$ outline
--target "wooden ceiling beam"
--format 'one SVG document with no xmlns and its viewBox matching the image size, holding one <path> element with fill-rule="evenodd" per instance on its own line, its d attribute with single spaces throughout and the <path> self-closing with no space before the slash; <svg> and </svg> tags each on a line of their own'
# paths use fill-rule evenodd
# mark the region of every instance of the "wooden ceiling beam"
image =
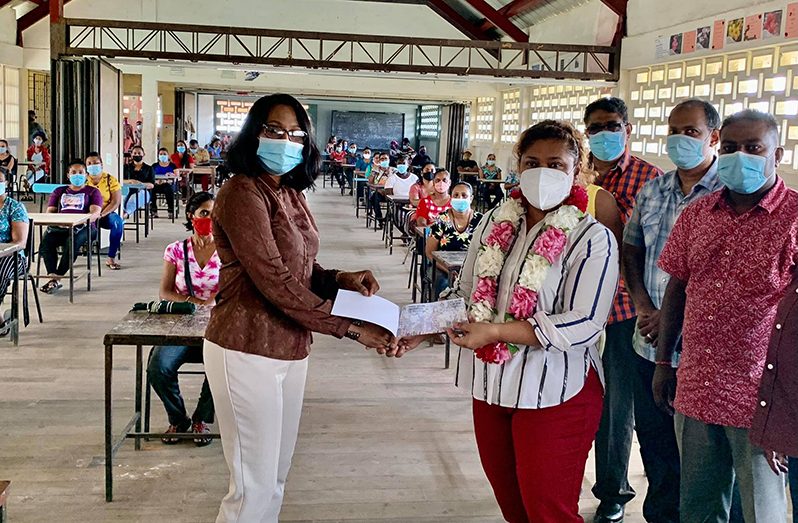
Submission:
<svg viewBox="0 0 798 523">
<path fill-rule="evenodd" d="M 17 20 L 17 46 L 23 46 L 23 32 L 42 20 L 49 16 L 52 18 L 54 14 L 60 12 L 61 19 L 63 16 L 63 5 L 71 0 L 52 0 L 52 2 L 46 2 L 39 5 L 35 8 L 18 19 Z"/>
<path fill-rule="evenodd" d="M 459 31 L 473 40 L 494 40 L 487 32 L 465 18 L 444 0 L 427 0 L 427 5 L 440 16 Z"/>
<path fill-rule="evenodd" d="M 547 0 L 514 0 L 500 9 L 499 12 L 508 18 L 512 18 L 545 4 Z M 494 26 L 487 18 L 480 27 L 483 30 L 487 30 Z"/>
<path fill-rule="evenodd" d="M 529 37 L 525 32 L 520 29 L 505 15 L 496 10 L 484 0 L 466 0 L 466 2 L 476 10 L 497 28 L 516 41 L 521 42 L 528 42 Z"/>
</svg>

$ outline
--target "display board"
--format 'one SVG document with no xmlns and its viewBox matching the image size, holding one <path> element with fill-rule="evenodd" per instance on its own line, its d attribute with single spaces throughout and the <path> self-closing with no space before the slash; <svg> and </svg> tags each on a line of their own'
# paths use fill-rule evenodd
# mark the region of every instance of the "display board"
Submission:
<svg viewBox="0 0 798 523">
<path fill-rule="evenodd" d="M 394 113 L 343 111 L 332 111 L 332 117 L 331 132 L 340 139 L 344 139 L 356 143 L 361 150 L 367 147 L 372 149 L 385 150 L 389 149 L 392 139 L 401 143 L 404 134 L 405 115 L 401 113 Z"/>
</svg>

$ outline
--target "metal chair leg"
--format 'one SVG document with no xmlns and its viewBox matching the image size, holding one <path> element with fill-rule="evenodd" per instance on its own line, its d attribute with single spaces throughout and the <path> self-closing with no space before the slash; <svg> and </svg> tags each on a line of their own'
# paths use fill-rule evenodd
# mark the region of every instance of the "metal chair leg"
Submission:
<svg viewBox="0 0 798 523">
<path fill-rule="evenodd" d="M 43 323 L 43 317 L 39 299 L 38 294 L 36 283 L 32 276 L 29 273 L 28 278 L 30 279 L 32 288 L 33 290 L 34 298 L 40 323 Z"/>
</svg>

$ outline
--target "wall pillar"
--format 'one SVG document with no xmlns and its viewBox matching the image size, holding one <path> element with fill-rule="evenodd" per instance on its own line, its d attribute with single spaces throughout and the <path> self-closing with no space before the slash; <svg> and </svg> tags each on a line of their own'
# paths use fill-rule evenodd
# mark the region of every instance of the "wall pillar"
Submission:
<svg viewBox="0 0 798 523">
<path fill-rule="evenodd" d="M 142 74 L 141 83 L 142 111 L 142 145 L 146 154 L 146 163 L 153 163 L 157 162 L 157 151 L 158 147 L 157 130 L 157 116 L 158 82 L 156 77 L 152 72 L 146 71 Z"/>
</svg>

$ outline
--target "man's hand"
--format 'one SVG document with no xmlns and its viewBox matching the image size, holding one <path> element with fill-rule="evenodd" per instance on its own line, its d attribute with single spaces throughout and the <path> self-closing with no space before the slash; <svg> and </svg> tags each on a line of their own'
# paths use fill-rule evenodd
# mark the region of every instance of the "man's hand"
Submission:
<svg viewBox="0 0 798 523">
<path fill-rule="evenodd" d="M 380 287 L 372 272 L 368 270 L 354 272 L 339 272 L 336 277 L 336 281 L 341 289 L 358 292 L 365 296 L 372 296 L 378 292 Z"/>
<path fill-rule="evenodd" d="M 654 374 L 652 382 L 652 390 L 655 403 L 661 409 L 670 415 L 674 414 L 673 402 L 675 397 L 676 387 L 676 370 L 669 366 L 657 365 Z"/>
<path fill-rule="evenodd" d="M 489 344 L 499 342 L 495 324 L 484 322 L 479 322 L 475 323 L 458 323 L 446 331 L 451 341 L 457 345 L 463 348 L 474 350 Z"/>
<path fill-rule="evenodd" d="M 645 311 L 638 311 L 638 327 L 642 336 L 651 344 L 656 347 L 658 337 L 660 317 L 660 309 L 652 309 Z"/>
<path fill-rule="evenodd" d="M 388 331 L 384 328 L 375 324 L 369 323 L 364 323 L 361 325 L 351 325 L 349 331 L 360 335 L 356 341 L 369 349 L 376 349 L 378 353 L 385 354 L 387 351 L 396 350 L 396 338 Z"/>
<path fill-rule="evenodd" d="M 395 350 L 384 352 L 385 355 L 389 357 L 395 357 L 399 358 L 408 352 L 418 347 L 420 344 L 429 339 L 429 335 L 417 335 L 419 336 L 406 337 L 399 339 Z"/>
<path fill-rule="evenodd" d="M 779 475 L 782 473 L 788 473 L 788 458 L 786 454 L 781 453 L 771 450 L 765 449 L 763 451 L 768 464 L 775 474 Z"/>
</svg>

